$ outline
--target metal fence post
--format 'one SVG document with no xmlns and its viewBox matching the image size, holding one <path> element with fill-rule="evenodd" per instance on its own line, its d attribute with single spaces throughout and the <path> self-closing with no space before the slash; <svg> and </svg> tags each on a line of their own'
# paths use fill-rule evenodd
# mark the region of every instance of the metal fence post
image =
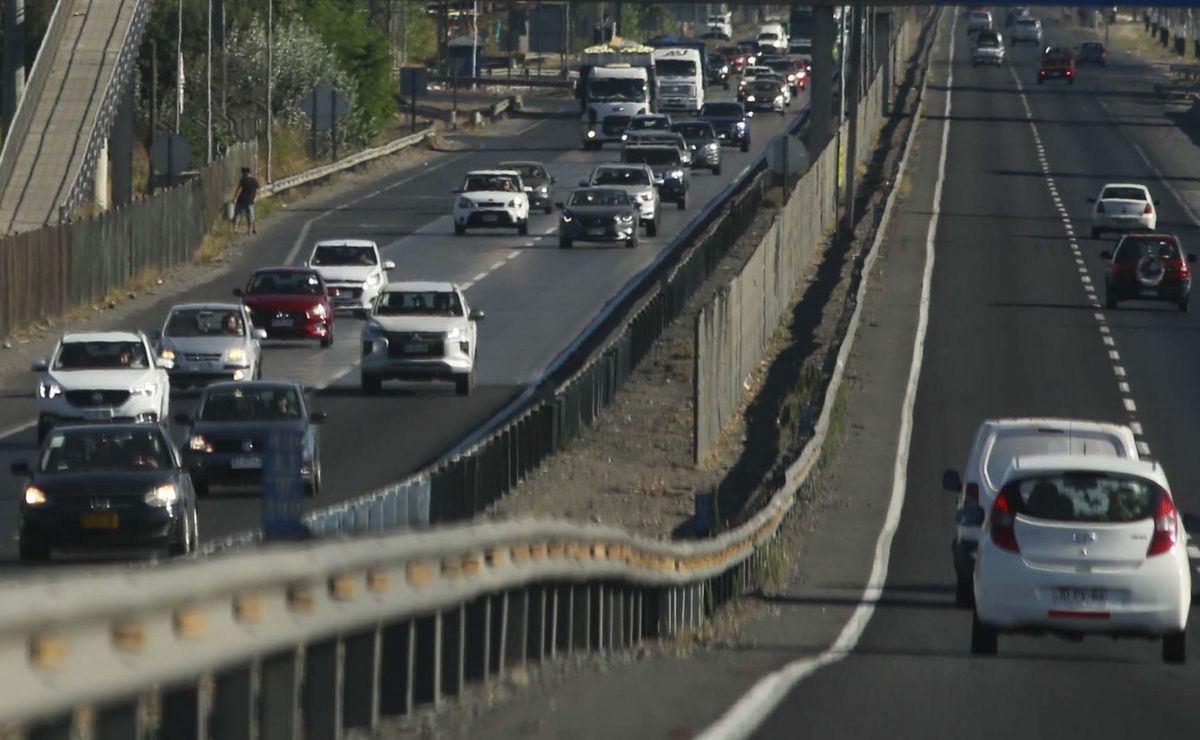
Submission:
<svg viewBox="0 0 1200 740">
<path fill-rule="evenodd" d="M 202 693 L 198 683 L 191 683 L 172 687 L 161 693 L 161 737 L 165 740 L 208 740 L 206 708 L 203 704 Z"/>
<path fill-rule="evenodd" d="M 507 638 L 505 648 L 506 660 L 502 668 L 509 665 L 518 666 L 525 666 L 528 644 L 528 637 L 530 624 L 529 615 L 529 593 L 527 588 L 521 588 L 519 591 L 509 596 L 506 601 L 507 607 Z"/>
<path fill-rule="evenodd" d="M 604 584 L 597 584 L 590 589 L 594 592 L 591 612 L 594 616 L 593 623 L 593 637 L 591 641 L 591 648 L 598 652 L 603 652 L 605 648 L 605 631 L 606 627 L 604 618 L 605 606 Z"/>
<path fill-rule="evenodd" d="M 414 699 L 418 704 L 427 703 L 438 705 L 440 701 L 440 644 L 441 614 L 435 614 L 415 620 L 416 630 L 415 654 Z"/>
<path fill-rule="evenodd" d="M 380 714 L 381 628 L 377 625 L 368 630 L 348 636 L 345 641 L 344 670 L 344 692 L 343 697 L 346 728 L 361 728 L 373 730 L 377 727 Z"/>
<path fill-rule="evenodd" d="M 569 645 L 569 653 L 574 653 L 575 649 L 589 650 L 591 646 L 591 617 L 592 589 L 586 585 L 576 585 L 571 587 L 572 591 L 572 616 L 571 633 Z"/>
<path fill-rule="evenodd" d="M 264 659 L 261 666 L 260 715 L 259 723 L 261 740 L 294 740 L 299 730 L 299 707 L 301 676 L 301 658 L 299 650 L 287 650 Z"/>
<path fill-rule="evenodd" d="M 484 596 L 467 605 L 464 617 L 465 621 L 464 661 L 464 681 L 485 681 L 488 675 L 486 670 L 488 638 L 488 597 Z"/>
<path fill-rule="evenodd" d="M 530 607 L 527 651 L 526 656 L 539 662 L 544 660 L 547 636 L 550 632 L 547 628 L 547 609 L 548 605 L 547 592 L 547 586 L 533 586 L 534 594 L 526 598 Z"/>
<path fill-rule="evenodd" d="M 256 723 L 256 700 L 257 666 L 253 663 L 218 673 L 215 677 L 215 685 L 212 711 L 209 720 L 209 729 L 212 737 L 231 740 L 252 740 Z"/>
<path fill-rule="evenodd" d="M 94 728 L 92 736 L 92 740 L 141 740 L 146 737 L 146 730 L 139 696 L 127 701 L 100 708 L 96 715 Z"/>
<path fill-rule="evenodd" d="M 441 645 L 442 653 L 442 676 L 441 689 L 444 695 L 461 696 L 465 682 L 466 619 L 467 605 L 461 605 L 457 608 L 442 614 L 443 625 Z"/>
<path fill-rule="evenodd" d="M 412 622 L 401 622 L 384 626 L 381 632 L 380 689 L 379 709 L 383 716 L 397 716 L 410 713 L 413 705 L 412 692 L 411 652 L 412 644 Z"/>
<path fill-rule="evenodd" d="M 304 658 L 303 711 L 304 737 L 336 739 L 342 737 L 343 719 L 342 689 L 343 683 L 344 645 L 338 637 L 306 646 Z"/>
</svg>

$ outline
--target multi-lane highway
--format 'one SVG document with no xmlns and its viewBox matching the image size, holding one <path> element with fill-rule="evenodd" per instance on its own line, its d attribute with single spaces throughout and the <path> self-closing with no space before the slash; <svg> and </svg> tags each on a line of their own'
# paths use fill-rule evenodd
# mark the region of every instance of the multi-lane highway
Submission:
<svg viewBox="0 0 1200 740">
<path fill-rule="evenodd" d="M 315 390 L 314 406 L 330 415 L 323 429 L 324 489 L 320 498 L 306 505 L 320 506 L 361 494 L 409 474 L 458 442 L 532 381 L 630 279 L 647 266 L 679 230 L 752 161 L 773 136 L 783 131 L 794 116 L 758 115 L 752 123 L 754 149 L 749 153 L 726 149 L 722 176 L 695 171 L 687 211 L 663 206 L 663 223 L 656 238 L 642 237 L 638 249 L 583 245 L 567 252 L 557 248 L 556 215 L 532 215 L 528 237 L 509 231 L 478 231 L 459 238 L 452 233 L 452 191 L 469 169 L 487 168 L 507 159 L 542 159 L 556 178 L 559 200 L 598 163 L 619 158 L 616 146 L 597 152 L 580 151 L 577 111 L 564 101 L 561 116 L 507 122 L 498 135 L 458 138 L 466 150 L 432 157 L 425 165 L 352 187 L 338 200 L 311 207 L 302 202 L 248 245 L 234 267 L 211 282 L 161 299 L 118 328 L 156 328 L 173 302 L 228 299 L 254 267 L 303 261 L 319 239 L 350 237 L 375 239 L 397 266 L 391 279 L 447 279 L 464 285 L 472 306 L 487 311 L 481 326 L 476 392 L 469 398 L 455 397 L 452 386 L 387 386 L 379 398 L 363 398 L 358 387 L 359 319 L 337 318 L 335 346 L 324 351 L 311 344 L 268 344 L 264 377 L 298 379 Z M 258 527 L 262 506 L 256 497 L 211 497 L 200 504 L 202 540 Z M 0 487 L 0 563 L 15 557 L 15 521 L 19 481 L 11 478 Z M 28 395 L 10 393 L 0 400 L 0 429 L 19 427 L 34 418 L 34 375 L 28 375 Z M 34 430 L 25 428 L 0 440 L 0 466 L 34 455 Z M 172 410 L 186 411 L 191 402 L 179 397 Z M 806 94 L 793 102 L 792 114 L 807 104 Z"/>
</svg>

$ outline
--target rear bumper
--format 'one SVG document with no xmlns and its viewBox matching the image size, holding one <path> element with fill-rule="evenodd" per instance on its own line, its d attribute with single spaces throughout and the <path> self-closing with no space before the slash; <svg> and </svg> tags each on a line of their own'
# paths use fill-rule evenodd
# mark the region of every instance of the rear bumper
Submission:
<svg viewBox="0 0 1200 740">
<path fill-rule="evenodd" d="M 1181 286 L 1166 286 L 1146 287 L 1136 284 L 1106 284 L 1106 297 L 1112 300 L 1138 300 L 1161 301 L 1176 303 L 1190 298 L 1191 279 Z"/>
<path fill-rule="evenodd" d="M 1094 214 L 1092 221 L 1093 228 L 1113 232 L 1123 232 L 1145 230 L 1153 230 L 1156 224 L 1152 217 L 1144 214 L 1120 215 Z"/>
</svg>

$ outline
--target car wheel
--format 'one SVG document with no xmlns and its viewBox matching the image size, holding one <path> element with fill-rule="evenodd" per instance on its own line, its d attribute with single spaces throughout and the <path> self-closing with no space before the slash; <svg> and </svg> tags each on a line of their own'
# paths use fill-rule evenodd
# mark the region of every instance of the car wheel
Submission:
<svg viewBox="0 0 1200 740">
<path fill-rule="evenodd" d="M 1178 307 L 1180 311 L 1186 313 L 1189 309 L 1189 299 L 1183 299 L 1178 302 Z"/>
<path fill-rule="evenodd" d="M 1068 84 L 1069 86 L 1073 86 L 1074 82 L 1074 77 L 1070 77 L 1072 78 L 1068 78 Z"/>
<path fill-rule="evenodd" d="M 454 225 L 454 233 L 457 235 L 464 235 L 467 229 L 464 225 L 457 222 Z"/>
<path fill-rule="evenodd" d="M 325 349 L 330 348 L 334 341 L 334 335 L 333 331 L 331 327 L 326 337 L 320 339 L 319 343 L 321 348 Z"/>
<path fill-rule="evenodd" d="M 1162 657 L 1164 663 L 1173 664 L 1184 664 L 1186 661 L 1186 632 L 1179 632 L 1164 636 L 1162 642 Z"/>
<path fill-rule="evenodd" d="M 1106 295 L 1105 302 L 1105 307 L 1108 309 L 1116 309 L 1118 306 L 1118 300 L 1114 297 Z"/>
<path fill-rule="evenodd" d="M 637 235 L 635 231 L 631 237 L 627 239 L 625 244 L 626 248 L 631 249 L 636 248 L 638 243 Z"/>
<path fill-rule="evenodd" d="M 39 447 L 42 445 L 49 433 L 53 428 L 53 423 L 47 421 L 39 420 L 37 426 L 37 442 Z"/>
<path fill-rule="evenodd" d="M 455 379 L 456 389 L 456 394 L 460 396 L 470 396 L 473 390 L 474 384 L 474 371 L 472 370 L 464 376 L 460 376 Z"/>
<path fill-rule="evenodd" d="M 971 651 L 972 655 L 993 656 L 998 653 L 998 637 L 995 629 L 979 621 L 977 612 L 973 616 L 971 639 Z"/>
<path fill-rule="evenodd" d="M 553 212 L 553 206 L 554 205 L 550 204 L 545 205 L 543 210 L 545 215 L 551 215 Z"/>
<path fill-rule="evenodd" d="M 570 238 L 565 236 L 560 236 L 559 241 L 559 249 L 568 249 L 572 247 L 572 242 Z"/>
<path fill-rule="evenodd" d="M 1040 85 L 1042 85 L 1044 81 L 1044 80 L 1040 75 L 1037 80 L 1037 84 Z"/>
<path fill-rule="evenodd" d="M 33 545 L 22 542 L 19 545 L 19 559 L 23 562 L 44 562 L 50 560 L 50 555 L 49 548 L 39 545 Z"/>
<path fill-rule="evenodd" d="M 646 221 L 646 235 L 649 237 L 653 237 L 657 236 L 658 230 L 658 223 L 657 219 L 651 219 Z"/>
<path fill-rule="evenodd" d="M 721 172 L 721 165 L 717 163 L 712 169 L 712 174 L 715 176 L 720 176 Z"/>
<path fill-rule="evenodd" d="M 381 387 L 382 381 L 380 377 L 363 373 L 361 377 L 361 387 L 364 394 L 369 396 L 378 395 L 381 391 Z"/>
<path fill-rule="evenodd" d="M 254 374 L 253 376 L 254 380 L 261 380 L 263 375 L 263 371 L 262 367 L 263 363 L 261 357 L 256 364 Z"/>
<path fill-rule="evenodd" d="M 207 498 L 210 493 L 210 487 L 207 480 L 193 476 L 192 478 L 193 488 L 197 498 Z"/>
<path fill-rule="evenodd" d="M 750 150 L 751 142 L 748 136 L 742 140 L 741 147 L 741 152 L 747 152 Z"/>
<path fill-rule="evenodd" d="M 527 220 L 520 222 L 517 228 L 518 234 L 523 236 L 528 234 L 528 224 Z"/>
<path fill-rule="evenodd" d="M 974 606 L 973 579 L 969 576 L 964 576 L 958 575 L 956 578 L 955 601 L 957 606 L 962 607 L 969 608 Z"/>
<path fill-rule="evenodd" d="M 677 206 L 679 210 L 685 210 L 687 207 L 687 194 L 685 193 L 677 202 Z"/>
</svg>

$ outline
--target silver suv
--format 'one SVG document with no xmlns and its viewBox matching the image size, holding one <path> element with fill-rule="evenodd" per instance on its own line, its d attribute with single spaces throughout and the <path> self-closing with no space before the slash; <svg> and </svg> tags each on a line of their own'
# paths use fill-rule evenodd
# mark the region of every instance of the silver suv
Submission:
<svg viewBox="0 0 1200 740">
<path fill-rule="evenodd" d="M 627 164 L 597 165 L 588 179 L 580 182 L 580 187 L 611 187 L 624 190 L 637 205 L 639 210 L 639 220 L 645 226 L 647 236 L 653 237 L 657 235 L 660 218 L 661 203 L 652 170 L 647 165 Z"/>
</svg>

